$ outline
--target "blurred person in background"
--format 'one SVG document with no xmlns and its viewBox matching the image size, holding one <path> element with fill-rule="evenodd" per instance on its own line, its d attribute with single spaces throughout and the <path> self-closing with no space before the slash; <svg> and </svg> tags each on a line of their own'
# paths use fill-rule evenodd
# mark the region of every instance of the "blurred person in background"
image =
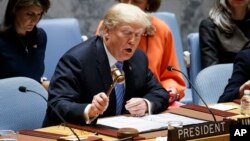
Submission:
<svg viewBox="0 0 250 141">
<path fill-rule="evenodd" d="M 233 63 L 234 59 L 238 52 L 249 45 L 250 33 L 250 10 L 249 8 L 250 4 L 250 0 L 216 0 L 215 6 L 211 9 L 209 13 L 209 17 L 201 21 L 199 29 L 200 41 L 201 55 L 202 67 L 204 68 L 212 65 L 226 63 Z"/>
<path fill-rule="evenodd" d="M 28 77 L 34 79 L 39 82 L 47 89 L 49 84 L 49 82 L 43 80 L 42 76 L 44 72 L 44 61 L 47 39 L 46 34 L 44 30 L 36 26 L 42 17 L 45 12 L 47 12 L 50 6 L 50 0 L 9 0 L 5 13 L 4 20 L 1 25 L 0 34 L 0 79 L 4 78 L 21 76 Z"/>
<path fill-rule="evenodd" d="M 231 77 L 228 82 L 227 86 L 225 88 L 223 93 L 220 97 L 218 102 L 231 102 L 235 99 L 238 99 L 242 97 L 244 93 L 244 90 L 250 90 L 250 49 L 249 47 L 245 49 L 244 49 L 238 53 L 234 62 L 233 72 Z"/>
</svg>

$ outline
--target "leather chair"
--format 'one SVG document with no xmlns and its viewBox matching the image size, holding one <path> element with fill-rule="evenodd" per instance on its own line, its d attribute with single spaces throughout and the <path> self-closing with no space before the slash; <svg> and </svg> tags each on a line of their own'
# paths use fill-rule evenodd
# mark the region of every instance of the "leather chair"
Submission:
<svg viewBox="0 0 250 141">
<path fill-rule="evenodd" d="M 194 83 L 195 81 L 195 79 L 197 75 L 201 70 L 201 56 L 199 40 L 199 33 L 192 33 L 188 34 L 187 38 L 189 51 L 190 53 L 190 63 L 189 74 L 191 82 Z"/>
<path fill-rule="evenodd" d="M 47 107 L 47 102 L 35 93 L 29 92 L 24 93 L 19 91 L 19 86 L 24 86 L 29 89 L 37 92 L 47 99 L 48 95 L 47 92 L 41 84 L 34 80 L 30 78 L 24 77 L 14 77 L 12 78 L 0 79 L 0 102 L 1 100 L 0 109 L 0 130 L 7 129 L 16 131 L 26 129 L 32 129 L 41 128 L 45 115 Z"/>
<path fill-rule="evenodd" d="M 154 15 L 165 22 L 169 27 L 170 28 L 173 35 L 174 41 L 175 46 L 181 71 L 188 77 L 187 69 L 185 65 L 184 59 L 183 48 L 182 41 L 180 33 L 179 25 L 178 25 L 176 17 L 174 13 L 168 12 L 156 12 L 152 14 Z M 186 104 L 188 103 L 192 103 L 192 92 L 189 86 L 189 82 L 187 81 L 185 77 L 183 77 L 185 81 L 187 88 L 185 91 L 185 96 L 181 101 L 181 102 Z"/>
<path fill-rule="evenodd" d="M 44 29 L 47 35 L 47 44 L 45 58 L 45 69 L 44 76 L 48 78 L 49 79 L 51 79 L 57 64 L 62 55 L 71 48 L 80 43 L 83 42 L 83 41 L 78 20 L 74 18 L 61 18 L 57 19 L 43 19 L 38 23 L 38 27 L 40 27 Z"/>
<path fill-rule="evenodd" d="M 227 85 L 228 81 L 229 78 L 231 77 L 233 69 L 233 64 L 231 63 L 227 64 L 221 64 L 213 65 L 203 69 L 198 74 L 195 81 L 195 86 L 197 90 L 197 91 L 207 104 L 212 104 L 217 103 L 219 98 L 222 94 L 226 85 Z M 193 99 L 195 104 L 204 104 L 198 96 L 193 92 Z"/>
</svg>

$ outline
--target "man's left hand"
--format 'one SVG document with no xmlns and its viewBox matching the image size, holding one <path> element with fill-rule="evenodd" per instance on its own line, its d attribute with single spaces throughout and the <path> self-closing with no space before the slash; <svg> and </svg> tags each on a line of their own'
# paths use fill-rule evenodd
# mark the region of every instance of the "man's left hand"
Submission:
<svg viewBox="0 0 250 141">
<path fill-rule="evenodd" d="M 140 116 L 138 117 L 144 116 L 148 109 L 146 101 L 142 98 L 131 98 L 131 99 L 127 101 L 125 107 L 128 112 L 129 110 L 129 113 L 133 116 Z"/>
</svg>

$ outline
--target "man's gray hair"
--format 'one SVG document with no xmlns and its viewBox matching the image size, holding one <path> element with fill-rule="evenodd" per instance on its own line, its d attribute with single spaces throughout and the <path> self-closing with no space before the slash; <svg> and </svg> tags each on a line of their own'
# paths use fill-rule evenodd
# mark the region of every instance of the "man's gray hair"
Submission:
<svg viewBox="0 0 250 141">
<path fill-rule="evenodd" d="M 109 9 L 104 17 L 102 26 L 100 30 L 102 34 L 104 27 L 110 29 L 114 27 L 118 24 L 123 23 L 131 23 L 140 25 L 143 27 L 145 27 L 145 30 L 150 27 L 151 27 L 151 23 L 147 14 L 138 7 L 130 4 L 120 3 L 117 4 L 113 6 Z"/>
</svg>

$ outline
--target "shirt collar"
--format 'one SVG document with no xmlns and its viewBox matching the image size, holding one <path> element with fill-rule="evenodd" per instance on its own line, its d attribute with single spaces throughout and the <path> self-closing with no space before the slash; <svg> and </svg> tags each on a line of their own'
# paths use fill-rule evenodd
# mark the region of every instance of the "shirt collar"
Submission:
<svg viewBox="0 0 250 141">
<path fill-rule="evenodd" d="M 104 47 L 106 54 L 107 54 L 110 67 L 113 67 L 117 61 L 112 55 L 107 48 L 104 42 L 103 43 Z"/>
</svg>

